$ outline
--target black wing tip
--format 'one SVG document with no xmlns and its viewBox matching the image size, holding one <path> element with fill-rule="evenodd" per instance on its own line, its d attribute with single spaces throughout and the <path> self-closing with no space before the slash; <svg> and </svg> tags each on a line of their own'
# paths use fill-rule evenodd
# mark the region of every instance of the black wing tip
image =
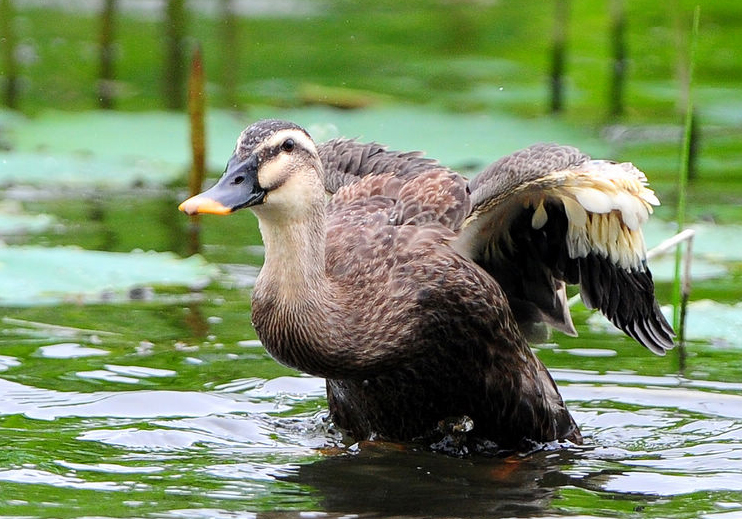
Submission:
<svg viewBox="0 0 742 519">
<path fill-rule="evenodd" d="M 655 354 L 661 356 L 674 347 L 675 333 L 663 314 L 655 297 L 653 280 L 649 269 L 638 270 L 622 268 L 610 262 L 606 257 L 591 253 L 586 257 L 579 259 L 581 296 L 586 307 L 599 309 L 615 326 Z"/>
<path fill-rule="evenodd" d="M 655 314 L 647 318 L 633 321 L 619 326 L 625 333 L 637 341 L 653 353 L 659 356 L 664 356 L 666 352 L 674 348 L 675 344 L 674 340 L 675 334 L 670 325 L 661 313 L 657 307 Z"/>
</svg>

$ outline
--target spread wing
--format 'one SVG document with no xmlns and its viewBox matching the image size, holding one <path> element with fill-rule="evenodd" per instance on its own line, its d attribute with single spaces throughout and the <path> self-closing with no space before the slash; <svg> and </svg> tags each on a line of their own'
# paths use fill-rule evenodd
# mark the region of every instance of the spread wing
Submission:
<svg viewBox="0 0 742 519">
<path fill-rule="evenodd" d="M 567 305 L 565 284 L 578 284 L 585 306 L 599 309 L 613 324 L 655 353 L 662 354 L 673 346 L 673 332 L 660 310 L 654 295 L 654 283 L 646 262 L 646 251 L 641 227 L 658 201 L 653 192 L 646 187 L 646 176 L 631 164 L 593 160 L 575 148 L 550 144 L 538 144 L 508 156 L 494 163 L 470 182 L 472 209 L 454 246 L 461 253 L 470 257 L 495 277 L 507 294 L 516 318 L 526 334 L 536 323 L 545 322 L 568 333 L 575 333 Z"/>
</svg>

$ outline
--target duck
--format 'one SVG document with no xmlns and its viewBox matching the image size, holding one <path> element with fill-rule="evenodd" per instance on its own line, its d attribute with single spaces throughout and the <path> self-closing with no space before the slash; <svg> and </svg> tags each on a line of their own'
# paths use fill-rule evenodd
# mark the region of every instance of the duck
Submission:
<svg viewBox="0 0 742 519">
<path fill-rule="evenodd" d="M 180 203 L 183 213 L 227 215 L 248 207 L 256 215 L 266 254 L 252 293 L 251 322 L 267 352 L 281 364 L 325 379 L 330 420 L 356 441 L 373 440 L 442 444 L 455 433 L 464 436 L 466 444 L 504 451 L 525 451 L 551 443 L 582 444 L 582 435 L 551 375 L 528 343 L 552 328 L 576 336 L 568 304 L 567 285 L 577 285 L 586 307 L 602 312 L 616 327 L 659 356 L 673 347 L 674 332 L 658 307 L 641 227 L 659 202 L 642 172 L 631 164 L 593 159 L 572 146 L 538 143 L 497 160 L 470 180 L 422 153 L 393 151 L 378 143 L 339 138 L 317 145 L 305 128 L 288 121 L 269 119 L 255 122 L 242 131 L 221 178 L 211 188 Z"/>
</svg>

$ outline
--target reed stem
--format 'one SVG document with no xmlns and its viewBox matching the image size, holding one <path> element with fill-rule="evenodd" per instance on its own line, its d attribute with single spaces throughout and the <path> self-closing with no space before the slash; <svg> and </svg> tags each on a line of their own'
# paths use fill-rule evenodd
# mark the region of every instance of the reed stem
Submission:
<svg viewBox="0 0 742 519">
<path fill-rule="evenodd" d="M 18 68 L 15 55 L 16 48 L 15 17 L 15 9 L 13 0 L 0 0 L 0 37 L 4 39 L 3 43 L 0 47 L 2 51 L 2 66 L 4 70 L 5 82 L 3 97 L 3 102 L 6 107 L 12 109 L 18 109 L 19 87 L 19 77 Z"/>
<path fill-rule="evenodd" d="M 681 164 L 678 183 L 678 197 L 676 221 L 678 233 L 684 229 L 685 223 L 687 190 L 692 141 L 694 108 L 692 92 L 694 71 L 700 18 L 700 7 L 698 4 L 694 11 L 692 28 L 689 48 L 686 84 L 684 130 L 682 146 Z M 677 247 L 675 255 L 675 267 L 673 293 L 673 326 L 678 336 L 681 370 L 685 353 L 684 348 L 685 342 L 685 308 L 688 298 L 687 292 L 689 288 L 681 281 L 682 255 L 682 247 Z"/>
<path fill-rule="evenodd" d="M 185 0 L 167 0 L 165 4 L 164 36 L 165 48 L 164 79 L 164 106 L 170 110 L 183 110 L 186 104 L 184 93 L 185 79 L 187 71 L 186 58 L 186 7 Z"/>
<path fill-rule="evenodd" d="M 98 102 L 101 109 L 114 109 L 114 65 L 115 59 L 114 42 L 115 22 L 117 7 L 117 0 L 105 0 L 100 20 L 101 25 L 100 29 L 99 60 L 99 75 L 97 88 Z"/>
<path fill-rule="evenodd" d="M 188 85 L 188 111 L 189 115 L 192 158 L 192 165 L 189 177 L 189 196 L 194 196 L 200 192 L 205 174 L 205 76 L 201 49 L 198 45 L 194 51 Z M 200 221 L 197 215 L 192 215 L 189 231 L 189 254 L 196 254 L 200 249 Z"/>
</svg>

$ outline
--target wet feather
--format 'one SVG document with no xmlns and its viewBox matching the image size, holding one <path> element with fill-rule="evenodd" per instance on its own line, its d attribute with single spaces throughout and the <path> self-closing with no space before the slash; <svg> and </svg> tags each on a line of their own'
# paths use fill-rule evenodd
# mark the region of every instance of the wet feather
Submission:
<svg viewBox="0 0 742 519">
<path fill-rule="evenodd" d="M 566 302 L 565 283 L 578 284 L 586 304 L 601 310 L 615 324 L 658 354 L 672 346 L 672 332 L 656 306 L 650 272 L 644 268 L 644 243 L 638 226 L 645 220 L 656 198 L 645 186 L 646 178 L 631 165 L 594 161 L 574 147 L 538 144 L 498 160 L 470 181 L 421 154 L 390 151 L 377 144 L 338 139 L 306 151 L 311 160 L 291 166 L 308 190 L 319 189 L 332 195 L 326 206 L 318 205 L 307 220 L 287 226 L 269 209 L 255 207 L 266 244 L 266 262 L 254 289 L 253 323 L 268 352 L 284 364 L 327 378 L 328 400 L 333 419 L 356 438 L 429 439 L 449 416 L 467 416 L 468 436 L 495 442 L 502 448 L 520 448 L 525 442 L 582 439 L 549 373 L 530 348 L 523 333 L 542 321 L 574 334 Z M 282 128 L 278 123 L 253 126 L 243 133 L 236 149 L 248 153 Z M 285 287 L 287 276 L 295 280 L 295 286 Z M 266 196 L 266 206 L 281 197 Z M 287 122 L 284 129 L 303 131 Z"/>
</svg>

